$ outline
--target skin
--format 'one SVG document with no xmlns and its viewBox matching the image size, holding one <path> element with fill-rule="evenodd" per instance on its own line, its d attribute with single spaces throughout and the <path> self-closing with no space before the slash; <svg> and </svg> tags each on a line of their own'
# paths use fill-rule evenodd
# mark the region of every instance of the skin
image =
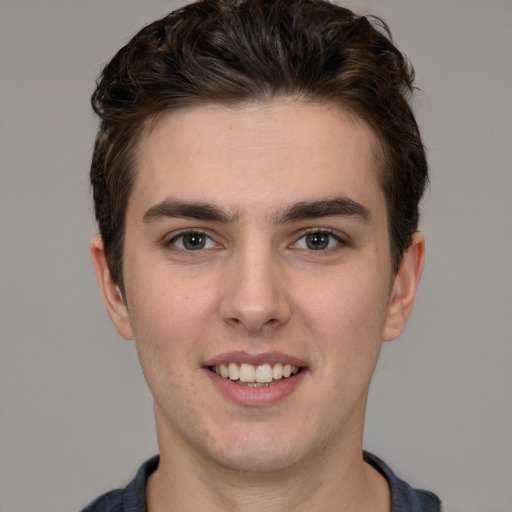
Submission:
<svg viewBox="0 0 512 512">
<path fill-rule="evenodd" d="M 124 261 L 125 301 L 109 274 L 100 236 L 92 239 L 91 252 L 109 314 L 121 337 L 135 340 L 141 364 L 155 403 L 156 424 L 161 456 L 160 468 L 150 479 L 147 490 L 148 510 L 164 511 L 168 502 L 174 510 L 299 511 L 389 511 L 390 493 L 383 478 L 361 459 L 362 437 L 368 389 L 383 341 L 395 339 L 402 331 L 412 308 L 424 260 L 424 238 L 417 232 L 396 276 L 392 273 L 385 201 L 375 157 L 378 147 L 374 134 L 361 120 L 335 107 L 283 99 L 265 103 L 231 106 L 212 105 L 191 108 L 165 116 L 143 135 L 137 150 L 137 179 L 127 209 Z M 301 377 L 291 392 L 271 403 L 240 403 L 219 389 L 205 365 L 223 353 L 241 351 L 249 357 L 279 353 L 304 362 Z M 336 197 L 360 206 L 359 213 L 295 217 L 289 214 L 294 205 L 330 201 Z M 206 204 L 223 214 L 212 219 L 175 216 L 177 204 Z M 183 230 L 201 231 L 205 245 L 190 251 L 190 235 L 183 239 Z M 312 250 L 310 231 L 319 232 L 328 245 Z"/>
</svg>

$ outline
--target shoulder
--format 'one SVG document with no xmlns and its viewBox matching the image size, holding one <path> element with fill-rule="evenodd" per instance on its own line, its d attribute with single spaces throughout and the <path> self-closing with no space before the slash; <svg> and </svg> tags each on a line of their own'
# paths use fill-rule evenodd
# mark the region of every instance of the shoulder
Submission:
<svg viewBox="0 0 512 512">
<path fill-rule="evenodd" d="M 101 496 L 96 499 L 80 512 L 122 512 L 122 495 L 123 491 L 121 488 L 117 490 L 111 491 Z"/>
<path fill-rule="evenodd" d="M 393 471 L 380 459 L 374 455 L 364 451 L 364 460 L 380 472 L 387 480 L 391 491 L 392 503 L 392 512 L 441 512 L 441 501 L 433 492 L 425 490 L 412 488 L 409 484 L 397 477 Z"/>
<path fill-rule="evenodd" d="M 134 479 L 124 488 L 111 491 L 99 497 L 82 510 L 81 512 L 146 512 L 146 503 L 145 494 L 146 484 L 149 477 L 158 467 L 159 460 L 159 456 L 155 456 L 144 463 L 139 469 Z"/>
</svg>

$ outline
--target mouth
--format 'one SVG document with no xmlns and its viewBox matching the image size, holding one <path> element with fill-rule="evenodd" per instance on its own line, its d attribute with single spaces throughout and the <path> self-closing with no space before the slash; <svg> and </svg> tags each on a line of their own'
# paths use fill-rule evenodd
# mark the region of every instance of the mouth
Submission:
<svg viewBox="0 0 512 512">
<path fill-rule="evenodd" d="M 294 365 L 290 363 L 266 363 L 255 365 L 246 363 L 230 362 L 208 366 L 209 370 L 219 376 L 241 386 L 254 387 L 267 387 L 281 381 L 297 375 L 301 372 L 302 367 Z"/>
</svg>

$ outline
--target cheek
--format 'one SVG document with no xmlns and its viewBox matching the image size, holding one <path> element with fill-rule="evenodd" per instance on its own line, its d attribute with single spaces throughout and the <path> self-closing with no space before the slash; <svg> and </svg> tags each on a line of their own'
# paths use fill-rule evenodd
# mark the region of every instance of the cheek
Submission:
<svg viewBox="0 0 512 512">
<path fill-rule="evenodd" d="M 150 275 L 140 275 L 135 283 L 127 283 L 127 303 L 135 341 L 143 369 L 150 368 L 158 368 L 162 371 L 170 372 L 169 377 L 181 375 L 184 367 L 183 363 L 191 358 L 195 346 L 194 342 L 201 334 L 212 300 L 208 293 L 201 293 L 176 279 L 168 280 L 163 272 L 155 272 Z"/>
<path fill-rule="evenodd" d="M 204 325 L 200 320 L 205 317 L 204 306 L 202 300 L 183 289 L 152 285 L 148 281 L 136 289 L 131 295 L 127 295 L 131 320 L 137 352 L 144 376 L 156 402 L 168 410 L 164 405 L 181 403 L 182 397 L 200 394 L 196 388 L 193 372 L 199 369 L 197 349 L 197 339 L 203 337 Z M 178 411 L 187 406 L 182 404 L 176 407 Z"/>
<path fill-rule="evenodd" d="M 316 295 L 315 299 L 302 306 L 311 330 L 314 334 L 320 357 L 319 366 L 329 373 L 337 375 L 336 380 L 342 378 L 345 382 L 363 380 L 372 372 L 377 360 L 380 350 L 387 311 L 387 300 L 388 286 L 378 274 L 362 277 L 351 271 L 349 279 L 346 275 L 331 279 L 329 286 Z"/>
<path fill-rule="evenodd" d="M 376 275 L 372 278 L 359 278 L 353 274 L 350 279 L 333 276 L 330 281 L 329 286 L 320 291 L 316 294 L 315 298 L 303 306 L 308 310 L 308 317 L 322 330 L 328 330 L 332 336 L 336 337 L 336 332 L 341 336 L 350 332 L 357 333 L 375 334 L 382 331 L 387 313 L 388 291 L 388 286 L 383 283 L 377 284 L 383 280 L 381 276 Z"/>
<path fill-rule="evenodd" d="M 133 260 L 127 268 L 126 275 L 133 278 L 126 280 L 126 292 L 130 317 L 136 338 L 147 338 L 151 332 L 151 339 L 157 340 L 163 337 L 168 341 L 185 336 L 184 341 L 193 331 L 201 326 L 201 319 L 214 308 L 216 287 L 210 285 L 207 276 L 196 276 L 184 275 L 165 262 L 156 262 L 149 257 L 147 262 Z"/>
</svg>

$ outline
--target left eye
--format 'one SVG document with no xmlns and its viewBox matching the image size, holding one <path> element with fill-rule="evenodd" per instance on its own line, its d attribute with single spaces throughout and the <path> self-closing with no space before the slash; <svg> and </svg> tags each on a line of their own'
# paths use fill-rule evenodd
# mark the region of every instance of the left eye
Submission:
<svg viewBox="0 0 512 512">
<path fill-rule="evenodd" d="M 320 251 L 332 248 L 341 243 L 341 239 L 329 232 L 322 231 L 318 231 L 305 234 L 293 245 L 294 248 L 312 250 L 316 251 Z"/>
<path fill-rule="evenodd" d="M 170 242 L 170 244 L 181 250 L 192 251 L 214 248 L 216 245 L 214 241 L 204 233 L 195 231 L 183 233 L 173 238 Z"/>
</svg>

